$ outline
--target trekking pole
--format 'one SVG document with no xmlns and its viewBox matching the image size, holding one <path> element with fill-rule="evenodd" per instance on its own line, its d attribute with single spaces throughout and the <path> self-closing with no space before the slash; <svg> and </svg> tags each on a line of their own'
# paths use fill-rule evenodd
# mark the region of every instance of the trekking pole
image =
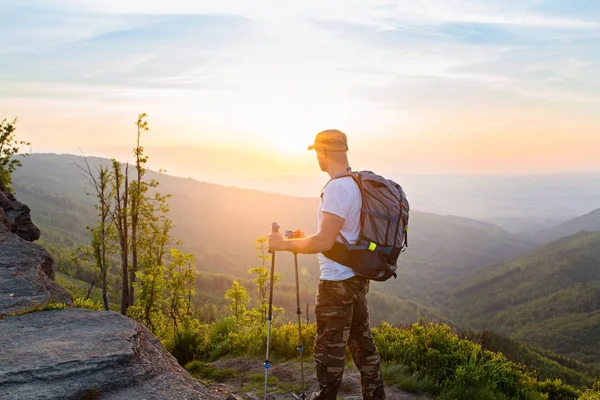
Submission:
<svg viewBox="0 0 600 400">
<path fill-rule="evenodd" d="M 270 338 L 271 328 L 272 313 L 273 291 L 274 282 L 275 262 L 275 252 L 270 251 L 272 254 L 271 272 L 270 279 L 270 290 L 268 310 L 267 318 L 267 337 L 266 356 L 264 365 L 265 371 L 264 396 L 264 400 L 267 400 L 268 380 L 268 372 L 271 365 L 269 359 Z M 279 226 L 276 222 L 272 222 L 272 233 L 277 233 L 279 230 Z"/>
<path fill-rule="evenodd" d="M 295 273 L 296 283 L 297 305 L 298 328 L 299 336 L 299 343 L 298 350 L 300 354 L 301 366 L 301 399 L 305 400 L 306 398 L 304 382 L 304 350 L 302 337 L 302 333 L 301 314 L 302 314 L 300 300 L 299 280 L 298 261 L 297 255 L 298 254 L 294 253 Z M 292 231 L 286 231 L 286 237 L 291 238 L 292 236 Z"/>
</svg>

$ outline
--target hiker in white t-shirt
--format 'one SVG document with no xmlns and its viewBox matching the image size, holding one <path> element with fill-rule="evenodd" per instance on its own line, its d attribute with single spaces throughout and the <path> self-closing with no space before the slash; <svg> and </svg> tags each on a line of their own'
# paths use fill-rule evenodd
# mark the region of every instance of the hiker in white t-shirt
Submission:
<svg viewBox="0 0 600 400">
<path fill-rule="evenodd" d="M 362 202 L 360 190 L 352 177 L 333 178 L 350 170 L 347 154 L 348 148 L 346 135 L 338 130 L 326 130 L 317 134 L 314 144 L 309 146 L 309 150 L 315 150 L 321 170 L 328 173 L 331 179 L 322 191 L 318 217 L 318 233 L 307 236 L 300 230 L 295 231 L 292 239 L 284 239 L 280 233 L 269 234 L 269 248 L 273 251 L 287 251 L 299 254 L 318 254 L 321 275 L 318 290 L 315 310 L 317 322 L 317 335 L 314 348 L 317 377 L 319 382 L 319 387 L 310 398 L 316 400 L 327 399 L 336 400 L 342 380 L 345 362 L 345 348 L 349 348 L 355 363 L 361 374 L 362 392 L 363 399 L 385 399 L 384 389 L 379 355 L 370 331 L 368 309 L 366 296 L 369 288 L 369 280 L 355 274 L 353 270 L 326 257 L 322 253 L 331 249 L 335 241 L 342 242 L 342 237 L 352 244 L 358 239 L 360 228 L 360 213 Z"/>
</svg>

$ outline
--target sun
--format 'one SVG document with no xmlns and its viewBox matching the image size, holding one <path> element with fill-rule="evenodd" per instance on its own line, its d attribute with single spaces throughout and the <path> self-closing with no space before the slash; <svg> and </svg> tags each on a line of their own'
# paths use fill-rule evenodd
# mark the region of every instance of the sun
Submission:
<svg viewBox="0 0 600 400">
<path fill-rule="evenodd" d="M 292 129 L 279 132 L 273 134 L 273 145 L 280 151 L 287 153 L 291 153 L 295 154 L 307 152 L 307 148 L 314 140 L 315 133 L 311 131 L 299 129 Z"/>
<path fill-rule="evenodd" d="M 272 116 L 264 133 L 272 143 L 273 147 L 282 152 L 298 154 L 298 153 L 307 152 L 307 147 L 314 142 L 316 134 L 321 131 L 327 129 L 343 129 L 347 123 L 347 116 L 330 104 L 319 108 L 312 103 L 311 106 L 301 107 L 293 107 L 281 112 L 276 116 Z M 302 110 L 301 114 L 292 113 L 291 110 Z"/>
<path fill-rule="evenodd" d="M 296 154 L 307 153 L 307 147 L 313 143 L 318 132 L 328 129 L 338 129 L 345 132 L 353 132 L 354 128 L 360 126 L 361 121 L 367 120 L 366 116 L 373 117 L 372 110 L 356 102 L 352 102 L 347 99 L 339 99 L 317 98 L 313 95 L 308 97 L 296 96 L 286 101 L 272 102 L 268 103 L 268 107 L 264 107 L 268 112 L 256 112 L 243 119 L 240 123 L 247 124 L 251 121 L 251 130 L 258 133 L 262 147 L 288 154 Z"/>
</svg>

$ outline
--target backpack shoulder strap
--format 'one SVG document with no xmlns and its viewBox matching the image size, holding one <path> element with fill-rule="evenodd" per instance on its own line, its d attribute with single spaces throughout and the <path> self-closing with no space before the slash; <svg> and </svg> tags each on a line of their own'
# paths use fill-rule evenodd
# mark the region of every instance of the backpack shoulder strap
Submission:
<svg viewBox="0 0 600 400">
<path fill-rule="evenodd" d="M 360 172 L 353 172 L 349 167 L 346 171 L 338 174 L 333 177 L 325 184 L 321 190 L 321 196 L 320 194 L 321 199 L 323 197 L 323 193 L 328 184 L 337 179 L 339 179 L 345 177 L 351 177 L 354 179 L 362 193 L 362 184 L 359 176 Z"/>
<path fill-rule="evenodd" d="M 320 196 L 322 200 L 324 191 L 327 186 L 331 181 L 345 177 L 351 177 L 356 182 L 362 197 L 362 183 L 358 172 L 353 172 L 349 167 L 346 172 L 338 174 L 329 180 L 323 188 Z M 348 240 L 344 236 L 340 231 L 339 236 L 342 240 L 344 245 L 346 248 L 352 246 Z M 362 217 L 361 215 L 360 224 L 362 230 Z M 362 204 L 361 209 L 362 211 Z"/>
</svg>

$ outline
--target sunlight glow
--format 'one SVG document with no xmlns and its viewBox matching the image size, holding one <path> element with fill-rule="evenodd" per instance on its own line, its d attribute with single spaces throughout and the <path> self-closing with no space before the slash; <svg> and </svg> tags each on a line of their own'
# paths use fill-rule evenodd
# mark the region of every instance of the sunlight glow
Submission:
<svg viewBox="0 0 600 400">
<path fill-rule="evenodd" d="M 18 22 L 0 26 L 0 55 L 11 61 L 0 64 L 0 106 L 6 118 L 19 117 L 19 135 L 33 144 L 34 150 L 131 156 L 133 121 L 138 113 L 147 112 L 151 129 L 144 142 L 159 166 L 175 170 L 175 164 L 200 171 L 222 169 L 235 176 L 292 173 L 292 160 L 314 167 L 314 158 L 306 149 L 320 130 L 335 128 L 346 132 L 355 164 L 417 172 L 527 172 L 565 170 L 598 170 L 600 164 L 597 156 L 600 94 L 597 83 L 598 53 L 589 40 L 596 35 L 600 13 L 592 7 L 546 5 L 539 1 L 519 2 L 452 0 L 429 0 L 425 2 L 402 0 L 305 1 L 300 4 L 270 0 L 257 3 L 238 0 L 206 2 L 142 0 L 93 2 L 82 0 L 42 0 L 27 2 L 1 2 L 0 9 L 6 20 Z M 190 152 L 182 162 L 181 148 Z M 175 154 L 158 161 L 169 150 Z M 274 164 L 275 155 L 284 165 Z"/>
</svg>

